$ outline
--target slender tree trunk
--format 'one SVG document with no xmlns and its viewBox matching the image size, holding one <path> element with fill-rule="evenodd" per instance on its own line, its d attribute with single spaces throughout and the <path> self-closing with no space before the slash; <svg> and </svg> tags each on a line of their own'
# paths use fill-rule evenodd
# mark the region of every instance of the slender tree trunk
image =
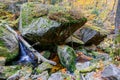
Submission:
<svg viewBox="0 0 120 80">
<path fill-rule="evenodd" d="M 118 0 L 117 11 L 116 12 L 115 25 L 115 56 L 120 58 L 120 0 Z"/>
<path fill-rule="evenodd" d="M 115 33 L 117 36 L 120 32 L 120 0 L 118 0 L 117 11 L 116 12 L 115 25 Z"/>
</svg>

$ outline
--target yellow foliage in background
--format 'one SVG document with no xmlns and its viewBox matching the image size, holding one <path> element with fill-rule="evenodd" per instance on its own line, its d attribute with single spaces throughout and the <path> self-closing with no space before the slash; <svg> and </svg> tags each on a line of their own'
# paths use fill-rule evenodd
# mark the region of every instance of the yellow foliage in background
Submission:
<svg viewBox="0 0 120 80">
<path fill-rule="evenodd" d="M 69 1 L 73 1 L 72 4 L 73 7 L 78 8 L 84 13 L 88 20 L 88 23 L 91 23 L 100 27 L 106 27 L 108 26 L 104 25 L 104 21 L 105 23 L 107 20 L 107 24 L 109 22 L 111 25 L 112 30 L 114 28 L 112 27 L 114 22 L 114 18 L 116 17 L 114 17 L 116 9 L 116 4 L 117 0 L 66 0 Z M 111 19 L 113 20 L 110 20 Z"/>
</svg>

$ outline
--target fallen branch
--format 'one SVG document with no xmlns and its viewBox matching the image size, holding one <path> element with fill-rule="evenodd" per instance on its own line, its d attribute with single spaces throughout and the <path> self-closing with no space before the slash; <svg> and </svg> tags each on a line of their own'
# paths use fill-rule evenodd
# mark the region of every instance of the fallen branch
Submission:
<svg viewBox="0 0 120 80">
<path fill-rule="evenodd" d="M 16 31 L 13 30 L 9 25 L 5 24 L 5 26 L 8 30 L 14 34 L 16 38 L 22 42 L 26 47 L 26 48 L 32 52 L 38 60 L 38 64 L 40 61 L 51 63 L 49 64 L 56 65 L 56 62 L 49 60 L 45 58 L 37 51 L 26 41 L 22 38 L 22 36 L 17 34 Z"/>
</svg>

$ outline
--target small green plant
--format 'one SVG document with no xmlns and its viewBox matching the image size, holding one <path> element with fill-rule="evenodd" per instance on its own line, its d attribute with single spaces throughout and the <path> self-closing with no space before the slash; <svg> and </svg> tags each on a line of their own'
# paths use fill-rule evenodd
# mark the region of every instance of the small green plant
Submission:
<svg viewBox="0 0 120 80">
<path fill-rule="evenodd" d="M 120 34 L 118 34 L 115 39 L 115 54 L 116 56 L 120 56 Z"/>
</svg>

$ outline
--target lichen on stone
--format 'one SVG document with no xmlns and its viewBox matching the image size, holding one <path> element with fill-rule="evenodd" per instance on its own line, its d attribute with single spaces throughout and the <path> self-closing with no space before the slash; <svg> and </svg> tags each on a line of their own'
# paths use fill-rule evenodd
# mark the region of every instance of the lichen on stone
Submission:
<svg viewBox="0 0 120 80">
<path fill-rule="evenodd" d="M 17 40 L 16 40 L 14 35 L 7 30 L 6 30 L 4 26 L 0 26 L 0 56 L 5 57 L 6 57 L 6 60 L 7 62 L 15 58 L 18 54 L 18 44 Z"/>
</svg>

